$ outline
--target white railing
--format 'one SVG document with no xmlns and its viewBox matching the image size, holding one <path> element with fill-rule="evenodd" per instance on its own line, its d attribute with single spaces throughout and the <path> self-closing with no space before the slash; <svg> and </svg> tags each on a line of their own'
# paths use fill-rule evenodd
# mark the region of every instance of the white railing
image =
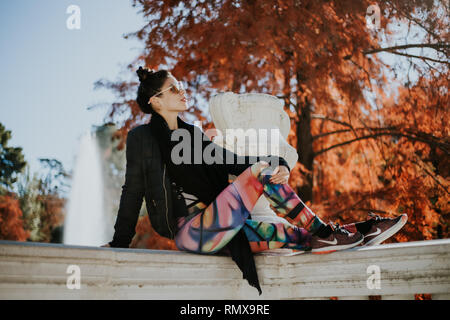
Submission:
<svg viewBox="0 0 450 320">
<path fill-rule="evenodd" d="M 367 299 L 372 295 L 381 295 L 383 299 L 414 299 L 414 294 L 430 293 L 433 299 L 450 299 L 450 239 L 381 245 L 367 248 L 360 248 L 320 255 L 304 254 L 287 256 L 275 255 L 257 255 L 255 259 L 263 292 L 261 296 L 242 279 L 242 274 L 230 257 L 201 255 L 172 251 L 86 247 L 26 242 L 0 241 L 0 299 L 233 299 L 328 299 L 333 296 L 342 299 Z M 80 289 L 69 289 L 74 286 L 77 273 L 80 280 Z"/>
</svg>

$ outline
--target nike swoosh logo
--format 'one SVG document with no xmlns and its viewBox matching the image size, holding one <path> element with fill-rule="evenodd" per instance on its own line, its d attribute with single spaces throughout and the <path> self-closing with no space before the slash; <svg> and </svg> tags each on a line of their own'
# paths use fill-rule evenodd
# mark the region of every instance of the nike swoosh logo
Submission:
<svg viewBox="0 0 450 320">
<path fill-rule="evenodd" d="M 374 232 L 370 234 L 368 234 L 364 237 L 367 237 L 377 235 L 381 233 L 381 232 L 380 228 L 376 228 L 378 229 Z"/>
<path fill-rule="evenodd" d="M 318 241 L 328 244 L 333 245 L 337 244 L 337 240 L 335 237 L 333 241 L 322 240 L 318 240 Z"/>
</svg>

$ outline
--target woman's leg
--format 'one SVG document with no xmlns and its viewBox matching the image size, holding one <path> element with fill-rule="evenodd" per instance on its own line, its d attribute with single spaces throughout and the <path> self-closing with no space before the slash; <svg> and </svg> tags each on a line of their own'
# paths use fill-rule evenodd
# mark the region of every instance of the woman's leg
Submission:
<svg viewBox="0 0 450 320">
<path fill-rule="evenodd" d="M 244 224 L 243 229 L 249 242 L 252 252 L 256 253 L 271 249 L 286 248 L 296 251 L 309 251 L 311 248 L 311 234 L 306 229 L 287 225 L 289 224 L 264 222 L 247 219 Z"/>
<path fill-rule="evenodd" d="M 198 212 L 185 218 L 180 219 L 179 226 L 180 228 L 175 238 L 176 245 L 179 249 L 199 253 L 215 253 L 225 246 L 247 222 L 246 234 L 252 233 L 252 229 L 257 226 L 247 218 L 262 193 L 272 199 L 282 199 L 287 193 L 289 186 L 281 189 L 266 186 L 272 170 L 267 163 L 257 162 L 248 168 L 223 190 L 213 202 L 205 208 L 197 208 Z M 287 245 L 293 247 L 300 244 L 297 248 L 304 248 L 309 236 L 307 232 L 298 228 L 287 228 L 281 232 L 283 224 L 277 225 L 270 226 L 262 225 L 264 229 L 259 230 L 259 234 L 266 243 L 268 239 L 272 239 L 272 246 L 280 246 Z M 289 207 L 296 211 L 296 215 L 301 215 L 304 219 L 298 219 L 298 224 L 304 221 L 308 223 L 310 230 L 317 226 L 314 214 L 309 210 L 299 210 L 302 201 L 295 197 L 293 192 L 289 197 L 283 207 L 288 216 L 291 216 Z M 276 195 L 277 190 L 285 193 Z M 260 230 L 270 230 L 265 233 Z M 274 228 L 271 233 L 270 228 Z"/>
<path fill-rule="evenodd" d="M 175 238 L 175 242 L 178 248 L 182 250 L 199 253 L 215 253 L 224 247 L 233 238 L 243 225 L 263 191 L 262 184 L 257 178 L 262 168 L 262 164 L 258 162 L 254 164 L 242 173 L 219 194 L 213 202 L 193 215 L 180 219 L 179 226 L 180 228 Z"/>
<path fill-rule="evenodd" d="M 314 233 L 318 231 L 318 229 L 327 225 L 305 204 L 288 184 L 273 184 L 269 182 L 269 180 L 274 169 L 273 167 L 268 167 L 261 170 L 260 180 L 263 185 L 263 193 L 270 204 L 277 213 L 277 215 L 284 218 L 293 225 L 304 228 L 310 233 Z"/>
<path fill-rule="evenodd" d="M 264 194 L 266 198 L 279 216 L 283 217 L 295 226 L 302 226 L 313 235 L 311 242 L 311 251 L 314 253 L 325 253 L 352 248 L 360 243 L 364 240 L 364 236 L 360 232 L 351 233 L 345 229 L 340 228 L 336 226 L 327 225 L 308 208 L 288 184 L 271 184 L 269 180 L 271 176 L 271 167 L 265 169 L 261 172 Z M 268 175 L 263 174 L 267 171 Z"/>
</svg>

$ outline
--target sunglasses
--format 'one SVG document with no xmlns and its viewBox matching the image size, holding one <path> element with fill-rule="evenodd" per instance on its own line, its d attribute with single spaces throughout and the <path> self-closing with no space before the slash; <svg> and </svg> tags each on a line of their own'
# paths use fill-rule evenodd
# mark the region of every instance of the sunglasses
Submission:
<svg viewBox="0 0 450 320">
<path fill-rule="evenodd" d="M 173 84 L 167 88 L 163 90 L 156 93 L 155 96 L 159 96 L 160 95 L 166 91 L 171 90 L 172 93 L 178 94 L 185 91 L 184 87 L 182 82 L 178 82 L 178 87 Z"/>
</svg>

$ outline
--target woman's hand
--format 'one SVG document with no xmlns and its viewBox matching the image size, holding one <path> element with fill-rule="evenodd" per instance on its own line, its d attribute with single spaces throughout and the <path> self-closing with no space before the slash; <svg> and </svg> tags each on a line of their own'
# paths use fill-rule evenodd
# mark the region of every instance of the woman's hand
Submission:
<svg viewBox="0 0 450 320">
<path fill-rule="evenodd" d="M 107 244 L 100 246 L 103 247 L 110 247 L 110 245 L 108 242 Z"/>
<path fill-rule="evenodd" d="M 280 166 L 276 167 L 273 173 L 271 178 L 269 180 L 271 183 L 276 184 L 283 184 L 288 183 L 290 173 L 287 167 L 285 166 Z"/>
</svg>

